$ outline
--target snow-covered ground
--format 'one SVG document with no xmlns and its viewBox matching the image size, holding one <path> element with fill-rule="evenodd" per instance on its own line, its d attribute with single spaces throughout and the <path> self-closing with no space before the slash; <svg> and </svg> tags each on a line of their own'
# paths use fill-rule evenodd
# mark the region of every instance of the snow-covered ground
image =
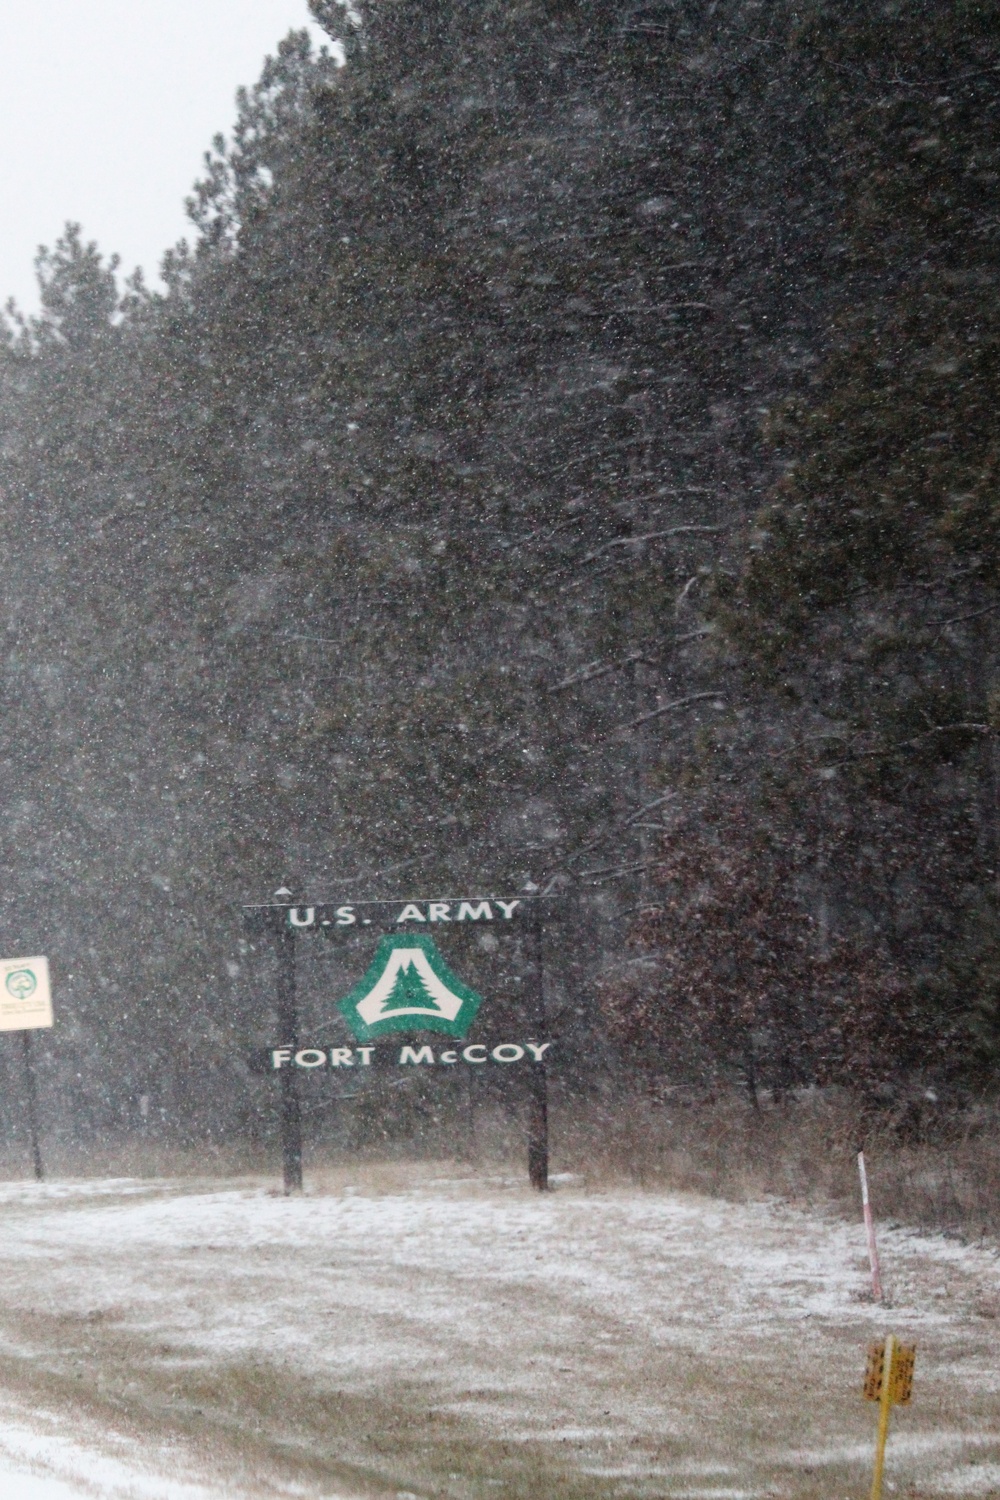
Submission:
<svg viewBox="0 0 1000 1500">
<path fill-rule="evenodd" d="M 400 1168 L 364 1178 L 320 1177 L 306 1197 L 286 1200 L 266 1184 L 93 1183 L 0 1186 L 0 1483 L 4 1497 L 45 1500 L 91 1495 L 123 1500 L 218 1500 L 233 1496 L 566 1496 L 566 1500 L 658 1495 L 720 1500 L 754 1496 L 843 1497 L 866 1492 L 875 1410 L 859 1398 L 866 1344 L 889 1331 L 918 1344 L 914 1404 L 895 1414 L 887 1475 L 897 1494 L 1000 1496 L 1000 1261 L 994 1249 L 882 1226 L 880 1236 L 891 1307 L 877 1308 L 867 1298 L 867 1263 L 861 1227 L 777 1203 L 737 1205 L 690 1195 L 588 1191 L 569 1180 L 543 1198 L 501 1178 L 473 1181 Z"/>
<path fill-rule="evenodd" d="M 164 1443 L 151 1453 L 140 1443 L 95 1424 L 90 1432 L 77 1420 L 71 1423 L 55 1411 L 34 1411 L 9 1402 L 0 1408 L 0 1492 L 6 1500 L 80 1500 L 80 1496 L 100 1496 L 104 1500 L 221 1500 L 235 1492 L 195 1478 L 176 1477 L 176 1469 L 185 1467 L 184 1458 Z"/>
</svg>

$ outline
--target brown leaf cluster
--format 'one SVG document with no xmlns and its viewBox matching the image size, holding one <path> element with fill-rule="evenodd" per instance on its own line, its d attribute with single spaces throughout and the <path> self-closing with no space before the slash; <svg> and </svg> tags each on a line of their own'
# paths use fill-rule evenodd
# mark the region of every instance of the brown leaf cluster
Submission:
<svg viewBox="0 0 1000 1500">
<path fill-rule="evenodd" d="M 776 1095 L 807 1085 L 843 1084 L 875 1096 L 916 1074 L 937 1074 L 947 1062 L 956 1040 L 879 942 L 830 931 L 808 843 L 757 821 L 746 802 L 734 793 L 688 814 L 664 835 L 652 895 L 631 929 L 629 960 L 605 976 L 601 1001 L 616 1042 L 630 1059 L 656 1076 L 713 1085 L 740 1076 L 754 1094 L 764 1088 Z"/>
</svg>

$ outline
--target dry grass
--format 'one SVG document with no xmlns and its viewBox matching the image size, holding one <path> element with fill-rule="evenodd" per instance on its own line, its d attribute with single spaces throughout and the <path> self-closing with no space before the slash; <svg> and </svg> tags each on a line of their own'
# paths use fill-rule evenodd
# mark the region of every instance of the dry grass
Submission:
<svg viewBox="0 0 1000 1500">
<path fill-rule="evenodd" d="M 963 1114 L 935 1117 L 914 1108 L 866 1114 L 846 1091 L 808 1091 L 777 1104 L 765 1097 L 755 1109 L 743 1093 L 676 1088 L 656 1097 L 638 1092 L 584 1099 L 555 1085 L 550 1093 L 551 1167 L 597 1189 L 628 1183 L 656 1190 L 693 1191 L 740 1202 L 777 1197 L 801 1205 L 832 1207 L 853 1218 L 860 1212 L 856 1152 L 864 1144 L 877 1218 L 957 1234 L 968 1240 L 1000 1237 L 1000 1104 L 982 1105 Z M 525 1173 L 524 1129 L 517 1110 L 491 1103 L 474 1112 L 444 1110 L 433 1125 L 391 1142 L 377 1141 L 343 1150 L 311 1136 L 307 1118 L 305 1167 L 312 1182 L 334 1190 L 363 1167 L 373 1190 L 393 1191 L 423 1175 L 422 1166 L 453 1157 L 464 1175 L 501 1173 L 519 1182 Z M 256 1177 L 281 1181 L 278 1142 L 207 1142 L 188 1148 L 136 1134 L 87 1146 L 54 1140 L 43 1143 L 47 1175 L 64 1180 L 97 1178 L 186 1179 Z M 0 1152 L 0 1181 L 30 1176 L 26 1153 L 9 1145 Z"/>
<path fill-rule="evenodd" d="M 187 1148 L 168 1141 L 155 1141 L 136 1134 L 119 1137 L 110 1136 L 98 1142 L 83 1144 L 45 1137 L 42 1141 L 42 1155 L 46 1180 L 71 1182 L 98 1179 L 204 1179 L 207 1175 L 224 1179 L 255 1174 L 272 1175 L 281 1170 L 278 1151 L 236 1141 L 223 1143 L 205 1142 Z M 29 1151 L 8 1145 L 0 1149 L 0 1183 L 31 1179 L 33 1169 Z"/>
<path fill-rule="evenodd" d="M 692 1190 L 743 1202 L 778 1196 L 798 1204 L 836 1206 L 852 1216 L 859 1212 L 857 1150 L 863 1143 L 877 1217 L 977 1238 L 1000 1235 L 1000 1110 L 993 1108 L 914 1126 L 912 1119 L 889 1115 L 864 1118 L 854 1100 L 843 1092 L 813 1093 L 755 1110 L 741 1094 L 721 1094 L 709 1100 L 679 1089 L 662 1100 L 635 1097 L 612 1108 L 553 1110 L 556 1169 L 583 1171 L 591 1186 L 626 1179 L 655 1189 Z"/>
<path fill-rule="evenodd" d="M 764 1098 L 755 1110 L 742 1092 L 720 1092 L 711 1097 L 693 1089 L 677 1088 L 656 1099 L 640 1092 L 586 1101 L 554 1086 L 550 1106 L 552 1171 L 573 1174 L 594 1189 L 628 1183 L 659 1190 L 690 1190 L 741 1202 L 777 1197 L 799 1204 L 832 1206 L 853 1217 L 858 1211 L 857 1149 L 864 1144 L 877 1218 L 960 1234 L 965 1238 L 1000 1237 L 1000 1105 L 985 1105 L 961 1115 L 923 1118 L 913 1110 L 866 1115 L 846 1091 L 809 1091 L 778 1104 Z M 310 1138 L 306 1121 L 306 1169 L 313 1182 L 345 1183 L 363 1165 L 366 1180 L 389 1192 L 421 1175 L 421 1165 L 455 1157 L 464 1172 L 504 1173 L 519 1181 L 525 1172 L 523 1128 L 517 1112 L 491 1104 L 478 1109 L 473 1122 L 460 1109 L 452 1119 L 446 1110 L 434 1128 L 391 1142 L 380 1141 L 346 1150 Z M 90 1146 L 54 1141 L 45 1143 L 46 1173 L 54 1178 L 225 1179 L 253 1176 L 281 1180 L 278 1143 L 205 1143 L 191 1149 L 134 1135 Z M 29 1176 L 30 1164 L 22 1152 L 8 1148 L 0 1153 L 0 1180 Z"/>
</svg>

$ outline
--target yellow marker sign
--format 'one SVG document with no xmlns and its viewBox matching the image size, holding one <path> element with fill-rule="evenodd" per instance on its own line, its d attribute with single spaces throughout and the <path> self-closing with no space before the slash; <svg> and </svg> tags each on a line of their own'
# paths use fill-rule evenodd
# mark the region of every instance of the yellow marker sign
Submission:
<svg viewBox="0 0 1000 1500">
<path fill-rule="evenodd" d="M 25 1030 L 52 1027 L 53 1017 L 47 957 L 34 957 L 0 961 L 0 1031 Z"/>
<path fill-rule="evenodd" d="M 911 1399 L 916 1347 L 895 1343 L 892 1361 L 891 1384 L 889 1392 L 890 1405 L 907 1405 Z M 864 1387 L 864 1398 L 871 1401 L 880 1401 L 882 1396 L 883 1376 L 887 1346 L 880 1343 L 870 1344 Z"/>
<path fill-rule="evenodd" d="M 870 1345 L 864 1385 L 864 1399 L 879 1402 L 880 1408 L 874 1474 L 870 1500 L 881 1500 L 883 1470 L 891 1406 L 908 1404 L 911 1400 L 916 1347 L 898 1344 L 894 1336 L 889 1335 L 883 1344 L 877 1343 Z"/>
</svg>

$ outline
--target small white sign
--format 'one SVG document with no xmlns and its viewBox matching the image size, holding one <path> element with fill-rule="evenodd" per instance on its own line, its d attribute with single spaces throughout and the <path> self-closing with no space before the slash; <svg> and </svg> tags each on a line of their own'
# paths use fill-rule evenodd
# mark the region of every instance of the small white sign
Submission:
<svg viewBox="0 0 1000 1500">
<path fill-rule="evenodd" d="M 52 1027 L 53 1021 L 48 962 L 47 957 L 32 957 L 0 961 L 0 1031 L 22 1030 Z"/>
</svg>

